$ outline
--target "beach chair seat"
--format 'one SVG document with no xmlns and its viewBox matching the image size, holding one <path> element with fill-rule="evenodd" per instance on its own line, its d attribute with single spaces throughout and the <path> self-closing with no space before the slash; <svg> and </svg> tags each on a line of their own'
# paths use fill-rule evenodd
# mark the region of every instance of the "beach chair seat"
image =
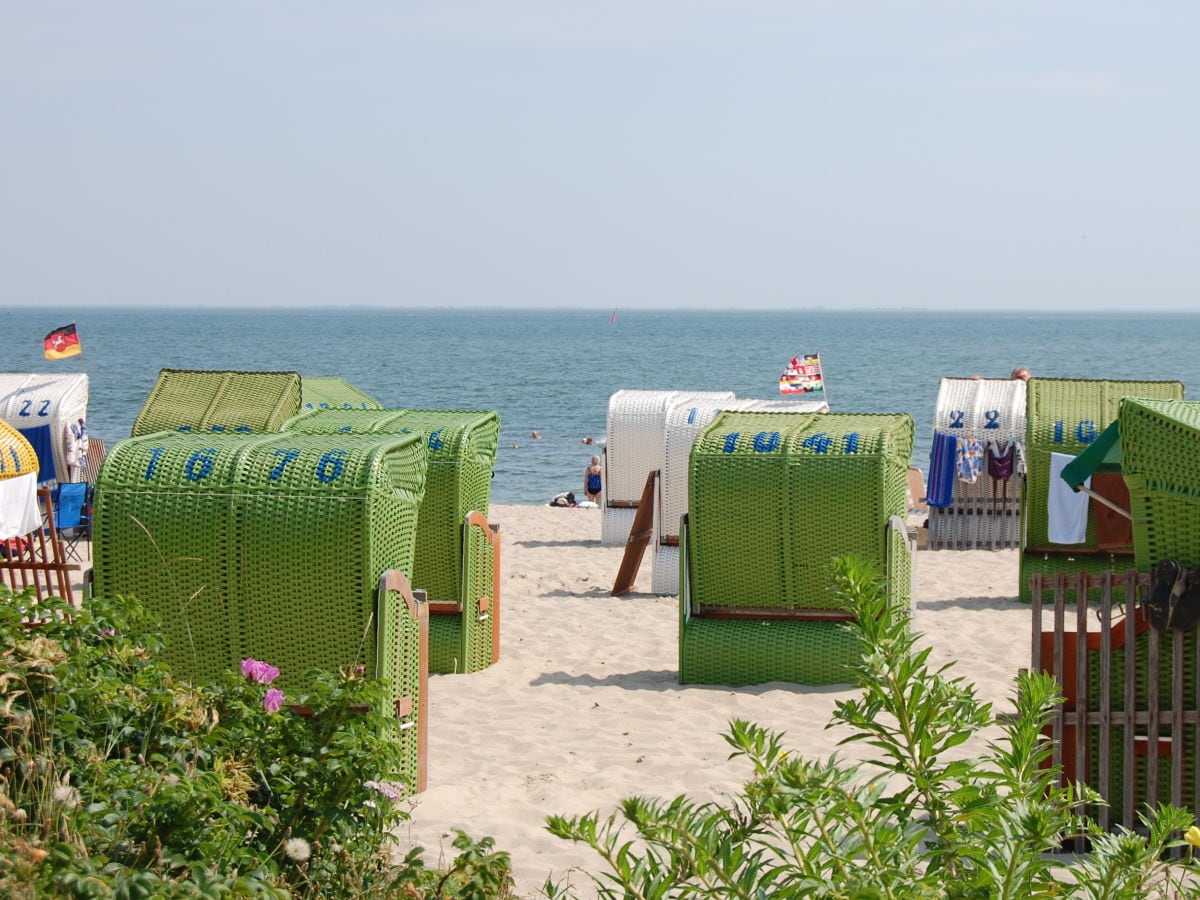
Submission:
<svg viewBox="0 0 1200 900">
<path fill-rule="evenodd" d="M 877 567 L 894 604 L 911 605 L 914 545 L 905 523 L 907 462 L 911 452 L 914 422 L 906 415 L 724 412 L 698 435 L 692 448 L 688 512 L 681 528 L 680 560 L 679 678 L 681 683 L 752 684 L 775 680 L 815 685 L 853 682 L 851 667 L 861 651 L 833 594 L 832 565 L 837 558 L 853 555 Z"/>
</svg>

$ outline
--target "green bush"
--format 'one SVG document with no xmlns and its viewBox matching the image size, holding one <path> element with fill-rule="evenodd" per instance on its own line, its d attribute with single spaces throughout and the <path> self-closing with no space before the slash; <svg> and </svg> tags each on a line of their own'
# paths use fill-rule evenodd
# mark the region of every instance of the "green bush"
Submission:
<svg viewBox="0 0 1200 900">
<path fill-rule="evenodd" d="M 457 836 L 458 856 L 447 873 L 425 869 L 419 847 L 397 862 L 393 828 L 407 818 L 407 787 L 399 782 L 401 748 L 381 710 L 386 685 L 353 672 L 308 672 L 309 691 L 292 699 L 270 685 L 279 672 L 265 662 L 248 660 L 219 685 L 193 685 L 178 680 L 155 658 L 162 645 L 153 621 L 133 601 L 96 598 L 77 610 L 55 599 L 35 605 L 30 591 L 16 596 L 0 584 L 0 896 L 126 897 L 309 896 L 506 897 L 512 881 L 508 855 L 494 850 L 492 840 Z"/>
<path fill-rule="evenodd" d="M 753 766 L 753 779 L 724 803 L 630 797 L 610 816 L 549 817 L 548 829 L 557 836 L 591 846 L 603 860 L 603 873 L 590 877 L 602 898 L 728 897 L 733 898 L 981 898 L 1198 896 L 1191 860 L 1173 864 L 1164 858 L 1186 828 L 1188 844 L 1200 845 L 1190 812 L 1166 805 L 1144 812 L 1144 833 L 1102 833 L 1093 822 L 1075 813 L 1081 800 L 1099 800 L 1083 786 L 1059 788 L 1057 773 L 1046 764 L 1052 749 L 1041 731 L 1060 695 L 1055 680 L 1044 673 L 1024 672 L 1016 678 L 1015 715 L 998 717 L 966 681 L 929 667 L 929 649 L 918 649 L 908 610 L 890 605 L 879 573 L 852 558 L 835 565 L 834 582 L 863 648 L 860 697 L 838 703 L 833 723 L 851 727 L 844 743 L 866 743 L 878 754 L 863 764 L 806 760 L 783 748 L 783 735 L 740 720 L 732 722 L 725 741 Z M 977 759 L 956 758 L 952 752 L 989 725 L 1003 734 Z M 1051 854 L 1070 837 L 1090 840 L 1091 854 L 1078 857 Z M 572 895 L 550 882 L 546 892 L 554 898 Z"/>
</svg>

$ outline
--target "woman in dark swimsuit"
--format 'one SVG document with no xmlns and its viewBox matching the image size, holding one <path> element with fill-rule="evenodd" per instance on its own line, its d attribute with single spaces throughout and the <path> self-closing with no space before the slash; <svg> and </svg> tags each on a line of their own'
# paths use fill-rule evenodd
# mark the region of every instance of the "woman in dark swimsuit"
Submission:
<svg viewBox="0 0 1200 900">
<path fill-rule="evenodd" d="M 592 456 L 591 463 L 585 471 L 585 494 L 587 500 L 598 503 L 602 488 L 602 469 L 599 456 Z"/>
</svg>

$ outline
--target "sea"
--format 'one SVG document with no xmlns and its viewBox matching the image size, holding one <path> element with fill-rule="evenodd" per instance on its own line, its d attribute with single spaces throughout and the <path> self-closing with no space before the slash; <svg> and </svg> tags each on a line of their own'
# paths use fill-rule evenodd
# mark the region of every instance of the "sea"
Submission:
<svg viewBox="0 0 1200 900">
<path fill-rule="evenodd" d="M 289 371 L 342 378 L 389 408 L 495 410 L 502 423 L 491 501 L 500 504 L 544 504 L 561 491 L 581 491 L 584 469 L 604 445 L 609 398 L 621 389 L 730 391 L 743 399 L 780 399 L 779 377 L 793 356 L 820 355 L 827 401 L 834 412 L 909 413 L 916 425 L 912 464 L 927 472 L 938 388 L 942 377 L 1006 377 L 1019 364 L 1044 377 L 1183 381 L 1189 399 L 1200 384 L 1200 314 L 1085 314 L 967 311 L 744 311 L 601 309 L 192 308 L 64 307 L 0 308 L 0 371 L 89 374 L 89 431 L 111 445 L 126 437 L 162 369 Z M 75 322 L 84 353 L 58 362 L 43 358 L 43 340 L 48 331 Z"/>
</svg>

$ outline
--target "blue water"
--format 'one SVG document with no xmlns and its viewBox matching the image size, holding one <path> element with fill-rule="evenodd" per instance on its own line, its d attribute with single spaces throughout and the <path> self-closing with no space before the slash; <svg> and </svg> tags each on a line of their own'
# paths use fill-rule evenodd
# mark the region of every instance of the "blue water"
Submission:
<svg viewBox="0 0 1200 900">
<path fill-rule="evenodd" d="M 921 312 L 734 312 L 621 310 L 613 324 L 610 310 L 259 310 L 19 308 L 0 310 L 0 369 L 11 372 L 88 372 L 90 385 L 89 422 L 92 433 L 112 443 L 126 436 L 161 369 L 295 370 L 306 376 L 338 376 L 391 407 L 497 410 L 503 424 L 492 497 L 495 503 L 543 503 L 562 490 L 578 491 L 593 448 L 580 443 L 584 435 L 603 441 L 609 397 L 619 389 L 729 390 L 741 398 L 778 399 L 777 378 L 792 355 L 817 352 L 821 355 L 830 406 L 836 411 L 908 412 L 918 428 L 913 463 L 927 470 L 931 427 L 939 382 L 943 376 L 1007 377 L 1015 365 L 1024 364 L 1037 376 L 1183 381 L 1191 397 L 1200 379 L 1200 316 L 1013 314 Z M 41 340 L 48 331 L 75 320 L 85 353 L 64 361 L 46 361 Z"/>
</svg>

